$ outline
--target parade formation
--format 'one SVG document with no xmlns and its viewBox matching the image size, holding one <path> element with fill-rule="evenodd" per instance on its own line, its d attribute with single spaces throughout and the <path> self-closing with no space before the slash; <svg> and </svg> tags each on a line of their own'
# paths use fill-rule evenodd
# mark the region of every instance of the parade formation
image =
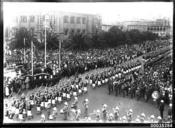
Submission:
<svg viewBox="0 0 175 128">
<path fill-rule="evenodd" d="M 63 52 L 62 57 L 61 69 L 58 69 L 58 60 L 48 60 L 47 68 L 42 68 L 42 53 L 35 63 L 35 67 L 36 71 L 32 77 L 28 68 L 25 63 L 19 62 L 12 62 L 9 60 L 7 65 L 9 65 L 14 68 L 17 75 L 13 78 L 9 77 L 4 78 L 4 119 L 19 122 L 25 122 L 36 119 L 40 122 L 56 121 L 91 122 L 104 122 L 143 123 L 172 122 L 172 55 L 170 45 L 172 45 L 169 40 L 158 40 L 154 41 L 147 41 L 141 44 L 120 46 L 120 47 L 102 50 L 98 49 L 90 50 L 85 52 L 69 53 Z M 107 101 L 105 101 L 99 109 L 93 111 L 89 111 L 89 102 L 91 102 L 86 95 L 91 95 L 89 90 L 94 91 L 105 86 L 109 96 L 114 96 L 130 97 L 132 101 L 135 99 L 138 101 L 143 100 L 149 104 L 149 101 L 153 101 L 155 106 L 160 112 L 159 116 L 152 115 L 149 117 L 144 113 L 140 113 L 135 120 L 132 115 L 136 112 L 131 107 L 124 116 L 121 116 L 119 106 L 115 106 L 112 110 L 114 112 L 109 112 Z M 86 76 L 82 77 L 84 73 L 93 71 L 99 68 L 106 68 L 106 70 L 92 74 L 87 74 Z M 164 110 L 165 106 L 168 106 L 168 112 L 166 117 L 164 114 Z M 33 92 L 27 96 L 24 92 L 29 90 Z M 13 65 L 15 63 L 20 63 L 21 67 Z M 79 108 L 79 104 L 83 104 L 83 108 Z M 85 97 L 80 103 L 79 98 Z M 51 52 L 49 58 L 52 58 L 53 52 Z M 64 82 L 60 81 L 66 77 Z M 138 53 L 142 50 L 142 54 Z M 12 99 L 10 103 L 8 99 Z M 29 58 L 28 63 L 31 63 Z M 95 118 L 91 117 L 95 115 Z M 61 116 L 62 119 L 58 118 Z"/>
</svg>

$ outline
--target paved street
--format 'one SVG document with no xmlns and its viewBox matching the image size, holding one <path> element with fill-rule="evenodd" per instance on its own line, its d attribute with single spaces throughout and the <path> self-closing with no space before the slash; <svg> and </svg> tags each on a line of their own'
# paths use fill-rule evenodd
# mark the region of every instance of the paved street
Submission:
<svg viewBox="0 0 175 128">
<path fill-rule="evenodd" d="M 155 115 L 155 117 L 159 116 L 159 112 L 158 108 L 156 108 L 156 103 L 150 100 L 147 104 L 142 98 L 140 101 L 135 100 L 137 99 L 132 99 L 128 97 L 117 96 L 117 97 L 112 94 L 113 95 L 108 95 L 107 85 L 106 87 L 105 85 L 99 88 L 93 89 L 90 87 L 88 87 L 88 94 L 82 95 L 84 96 L 79 97 L 79 104 L 78 104 L 81 110 L 83 110 L 83 106 L 82 103 L 85 98 L 88 98 L 89 100 L 89 113 L 91 113 L 95 110 L 100 109 L 102 109 L 102 104 L 104 104 L 104 103 L 108 105 L 108 111 L 113 113 L 111 109 L 117 105 L 118 105 L 120 109 L 120 113 L 121 117 L 125 115 L 126 115 L 127 112 L 125 112 L 131 108 L 132 110 L 133 108 L 133 115 L 135 119 L 136 117 L 136 116 L 141 114 L 142 112 L 146 114 L 145 115 L 149 116 L 153 114 Z M 39 122 L 40 120 L 40 115 L 36 115 L 36 109 L 35 107 L 32 111 L 32 112 L 34 115 L 34 119 L 26 122 Z M 90 74 L 92 73 L 95 74 L 98 72 L 102 72 L 104 70 L 108 70 L 106 69 L 98 69 L 86 73 L 82 75 L 83 79 L 87 73 Z M 63 115 L 59 114 L 58 115 L 56 119 L 56 122 L 63 121 Z M 59 112 L 62 107 L 63 109 L 63 104 L 57 106 Z M 165 116 L 167 115 L 167 105 L 164 112 Z M 27 93 L 24 94 L 29 95 L 31 94 L 32 90 Z M 91 116 L 91 117 L 93 120 L 95 116 Z M 61 81 L 63 81 L 67 80 L 67 78 L 66 78 Z M 69 103 L 71 104 L 73 100 L 72 99 Z M 46 111 L 42 111 L 45 113 L 46 115 Z M 72 118 L 73 117 L 70 117 L 70 121 Z M 46 121 L 49 122 L 51 121 Z M 146 118 L 148 118 L 147 116 Z"/>
</svg>

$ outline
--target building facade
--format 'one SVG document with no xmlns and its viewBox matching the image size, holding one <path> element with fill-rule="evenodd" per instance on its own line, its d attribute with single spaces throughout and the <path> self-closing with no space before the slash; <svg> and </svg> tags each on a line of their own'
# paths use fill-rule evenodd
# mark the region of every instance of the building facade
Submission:
<svg viewBox="0 0 175 128">
<path fill-rule="evenodd" d="M 151 32 L 157 34 L 159 35 L 157 36 L 163 36 L 170 35 L 172 34 L 171 30 L 170 23 L 168 20 L 164 19 L 158 19 L 155 21 L 133 21 L 125 22 L 124 24 L 126 28 L 126 30 L 131 30 L 135 29 L 141 31 L 146 31 Z"/>
<path fill-rule="evenodd" d="M 108 30 L 114 25 L 110 25 L 104 24 L 102 26 L 102 30 L 108 32 L 106 31 L 110 31 Z"/>
<path fill-rule="evenodd" d="M 123 30 L 123 26 L 121 25 L 115 24 L 117 25 L 112 25 L 102 24 L 102 25 L 101 29 L 106 32 L 108 32 L 110 28 L 112 28 L 114 26 L 118 27 L 119 29 Z"/>
<path fill-rule="evenodd" d="M 27 15 L 29 16 L 23 15 L 22 15 L 16 18 L 16 27 L 19 28 L 24 27 L 28 29 L 32 29 L 37 33 L 43 32 L 45 28 L 45 24 L 47 26 L 47 30 L 51 30 L 59 34 L 59 33 L 63 33 L 66 35 L 78 33 L 89 34 L 95 33 L 101 30 L 101 17 L 98 15 L 81 14 L 77 13 L 61 12 L 52 12 L 45 14 Z"/>
</svg>

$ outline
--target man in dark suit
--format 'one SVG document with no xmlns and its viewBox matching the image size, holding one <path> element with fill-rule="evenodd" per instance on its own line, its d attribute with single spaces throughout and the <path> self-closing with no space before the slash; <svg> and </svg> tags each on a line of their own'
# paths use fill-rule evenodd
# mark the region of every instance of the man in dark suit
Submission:
<svg viewBox="0 0 175 128">
<path fill-rule="evenodd" d="M 161 100 L 159 108 L 161 118 L 163 119 L 164 106 L 164 100 Z"/>
</svg>

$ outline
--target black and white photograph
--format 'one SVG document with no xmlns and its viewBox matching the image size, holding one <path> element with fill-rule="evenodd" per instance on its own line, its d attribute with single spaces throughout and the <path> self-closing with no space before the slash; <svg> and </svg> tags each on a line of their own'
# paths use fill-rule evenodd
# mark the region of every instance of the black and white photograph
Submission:
<svg viewBox="0 0 175 128">
<path fill-rule="evenodd" d="M 153 124 L 166 123 L 166 126 L 172 127 L 173 90 L 173 2 L 76 2 L 3 2 L 3 94 L 3 124 L 40 123 L 110 123 L 123 123 L 128 124 L 135 123 L 144 124 L 148 123 Z"/>
</svg>

